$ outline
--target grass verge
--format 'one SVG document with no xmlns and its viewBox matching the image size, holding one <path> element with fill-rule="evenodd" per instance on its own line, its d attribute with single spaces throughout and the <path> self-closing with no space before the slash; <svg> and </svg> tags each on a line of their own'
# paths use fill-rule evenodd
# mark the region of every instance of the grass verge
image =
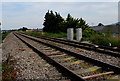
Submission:
<svg viewBox="0 0 120 81">
<path fill-rule="evenodd" d="M 113 46 L 120 47 L 120 36 L 119 35 L 115 37 L 113 37 L 110 35 L 108 36 L 107 34 L 106 36 L 97 34 L 91 37 L 91 42 L 95 44 L 106 46 L 109 46 L 111 43 L 111 46 L 115 47 Z"/>
<path fill-rule="evenodd" d="M 2 40 L 4 40 L 6 36 L 11 32 L 9 31 L 7 32 L 3 32 L 1 36 L 2 38 Z"/>
<path fill-rule="evenodd" d="M 63 32 L 55 34 L 53 33 L 41 32 L 25 32 L 25 33 L 35 36 L 44 36 L 49 37 L 62 38 L 66 38 L 67 36 L 67 34 L 65 33 L 61 33 Z"/>
<path fill-rule="evenodd" d="M 82 41 L 89 41 L 93 43 L 94 44 L 106 46 L 110 46 L 109 45 L 110 42 L 112 47 L 113 46 L 120 47 L 120 36 L 119 35 L 115 37 L 112 37 L 112 35 L 108 34 L 107 33 L 105 37 L 102 33 L 95 33 L 91 34 L 87 33 L 83 33 L 83 36 Z M 25 33 L 35 36 L 45 36 L 50 37 L 63 38 L 67 38 L 67 34 L 65 33 L 60 33 L 56 34 L 44 32 L 25 32 Z M 76 39 L 76 34 L 74 34 L 74 39 Z"/>
<path fill-rule="evenodd" d="M 6 61 L 2 63 L 2 80 L 5 81 L 11 81 L 16 79 L 17 77 L 17 72 L 20 70 L 16 70 L 14 67 L 14 64 L 16 64 L 16 61 L 12 59 L 14 59 L 11 55 Z"/>
</svg>

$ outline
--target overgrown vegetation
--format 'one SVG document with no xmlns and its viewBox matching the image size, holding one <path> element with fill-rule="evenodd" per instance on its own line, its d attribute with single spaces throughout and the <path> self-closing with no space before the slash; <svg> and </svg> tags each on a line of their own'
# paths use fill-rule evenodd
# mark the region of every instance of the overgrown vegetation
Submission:
<svg viewBox="0 0 120 81">
<path fill-rule="evenodd" d="M 120 47 L 120 35 L 116 36 L 117 37 L 112 37 L 112 35 L 110 35 L 107 33 L 106 35 L 102 34 L 96 34 L 91 37 L 90 41 L 95 44 L 106 46 L 109 46 L 111 43 L 111 46 L 115 46 Z"/>
<path fill-rule="evenodd" d="M 9 31 L 5 31 L 7 32 L 3 32 L 1 38 L 2 36 L 2 40 L 4 40 L 6 36 L 11 32 Z"/>
<path fill-rule="evenodd" d="M 16 60 L 12 60 L 15 59 L 11 56 L 9 57 L 8 58 L 5 62 L 2 62 L 2 80 L 5 81 L 10 81 L 15 80 L 17 76 L 17 72 L 20 71 L 18 69 L 14 69 L 14 65 L 16 64 Z"/>
<path fill-rule="evenodd" d="M 62 32 L 55 34 L 57 33 L 53 33 L 41 32 L 25 32 L 25 33 L 35 36 L 39 36 L 43 35 L 41 36 L 51 37 L 62 38 L 66 38 L 67 36 L 67 34 Z"/>
</svg>

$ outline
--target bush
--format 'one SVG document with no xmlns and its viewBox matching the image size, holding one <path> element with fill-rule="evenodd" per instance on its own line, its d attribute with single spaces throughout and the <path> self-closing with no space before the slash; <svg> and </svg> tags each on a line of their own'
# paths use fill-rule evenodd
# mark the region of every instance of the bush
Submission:
<svg viewBox="0 0 120 81">
<path fill-rule="evenodd" d="M 91 37 L 91 42 L 95 44 L 101 45 L 105 45 L 105 46 L 109 44 L 108 41 L 108 39 L 107 39 L 102 35 L 97 34 Z"/>
<path fill-rule="evenodd" d="M 83 37 L 82 36 L 82 41 L 90 41 L 91 37 L 95 35 L 96 34 L 98 34 L 98 32 L 97 32 L 91 28 L 90 27 L 88 28 L 87 29 L 83 31 L 82 35 Z"/>
<path fill-rule="evenodd" d="M 110 35 L 106 35 L 106 36 L 98 34 L 95 35 L 91 37 L 91 42 L 95 44 L 106 46 L 110 46 L 109 45 L 110 42 L 112 46 L 115 46 L 120 47 L 120 38 L 118 37 L 113 37 Z"/>
<path fill-rule="evenodd" d="M 108 37 L 109 42 L 113 45 L 111 46 L 116 46 L 120 47 L 120 39 L 117 37 L 113 38 L 113 37 L 109 38 Z"/>
</svg>

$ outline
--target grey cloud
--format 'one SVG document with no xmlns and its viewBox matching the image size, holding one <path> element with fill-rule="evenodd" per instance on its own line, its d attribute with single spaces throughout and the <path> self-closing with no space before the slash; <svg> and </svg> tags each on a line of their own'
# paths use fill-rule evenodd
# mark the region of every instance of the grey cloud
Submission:
<svg viewBox="0 0 120 81">
<path fill-rule="evenodd" d="M 57 11 L 58 12 L 65 18 L 69 12 L 73 17 L 77 18 L 79 18 L 83 17 L 90 25 L 91 23 L 98 24 L 99 22 L 103 22 L 104 24 L 108 24 L 114 22 L 118 21 L 117 20 L 117 13 L 118 15 L 117 8 L 117 3 L 58 3 L 52 2 L 54 3 L 44 2 L 37 3 L 31 2 L 32 3 L 28 2 L 30 3 L 25 2 L 27 3 L 18 3 L 21 4 L 21 5 L 26 7 L 25 8 L 23 11 L 17 11 L 3 10 L 4 15 L 3 16 L 3 29 L 17 28 L 23 26 L 27 26 L 31 28 L 39 27 L 43 27 L 44 17 L 46 12 L 49 10 Z M 6 7 L 9 9 L 10 8 L 10 4 L 13 8 L 14 6 L 9 3 L 8 2 Z"/>
</svg>

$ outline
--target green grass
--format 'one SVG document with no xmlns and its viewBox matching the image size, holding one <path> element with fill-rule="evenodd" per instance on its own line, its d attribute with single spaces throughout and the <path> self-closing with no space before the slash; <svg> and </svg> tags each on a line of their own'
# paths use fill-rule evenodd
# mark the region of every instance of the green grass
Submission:
<svg viewBox="0 0 120 81">
<path fill-rule="evenodd" d="M 2 35 L 2 40 L 4 40 L 6 36 L 11 32 L 9 31 L 7 32 L 3 32 Z"/>
<path fill-rule="evenodd" d="M 110 42 L 112 46 L 115 46 L 120 47 L 120 36 L 113 37 L 110 35 L 105 35 L 107 36 L 97 34 L 91 37 L 91 42 L 95 44 L 106 46 L 110 46 L 109 45 Z"/>
<path fill-rule="evenodd" d="M 67 34 L 65 33 L 61 33 L 63 32 L 55 34 L 53 33 L 41 32 L 25 32 L 25 33 L 36 36 L 42 36 L 40 35 L 44 36 L 49 37 L 62 38 L 66 38 L 67 36 Z"/>
<path fill-rule="evenodd" d="M 18 69 L 14 69 L 14 65 L 16 64 L 16 60 L 9 60 L 14 58 L 11 56 L 8 58 L 9 59 L 4 62 L 2 62 L 2 77 L 3 81 L 10 81 L 15 80 L 17 76 L 17 72 L 20 71 Z"/>
<path fill-rule="evenodd" d="M 120 36 L 116 37 L 111 37 L 113 36 L 109 34 L 105 36 L 103 34 L 99 33 L 94 33 L 94 31 L 91 35 L 90 32 L 86 32 L 88 33 L 84 32 L 83 35 L 82 41 L 91 41 L 93 43 L 98 45 L 109 46 L 109 44 L 110 42 L 112 46 L 115 46 L 120 47 Z M 44 36 L 49 37 L 62 38 L 67 38 L 67 34 L 65 33 L 60 33 L 56 34 L 44 32 L 25 32 L 25 33 L 35 36 Z M 76 34 L 74 34 L 74 39 L 76 39 Z"/>
</svg>

